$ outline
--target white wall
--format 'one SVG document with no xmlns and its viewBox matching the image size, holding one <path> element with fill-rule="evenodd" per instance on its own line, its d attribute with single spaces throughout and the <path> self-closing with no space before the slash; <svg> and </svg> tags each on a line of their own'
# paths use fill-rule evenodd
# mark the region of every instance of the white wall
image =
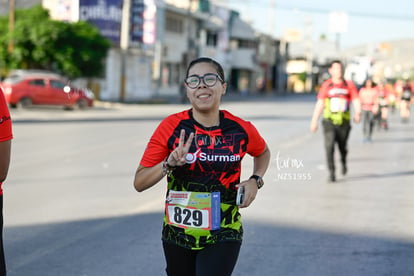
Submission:
<svg viewBox="0 0 414 276">
<path fill-rule="evenodd" d="M 254 57 L 256 52 L 255 49 L 232 49 L 231 54 L 232 58 L 231 60 L 232 68 L 239 69 L 237 68 L 245 69 L 254 70 L 257 68 L 255 63 L 254 61 Z"/>
<path fill-rule="evenodd" d="M 117 101 L 120 99 L 121 79 L 121 54 L 119 49 L 110 48 L 106 62 L 106 69 L 105 73 L 106 77 L 101 83 L 100 98 L 101 100 L 112 101 Z"/>
<path fill-rule="evenodd" d="M 151 86 L 151 64 L 152 58 L 136 55 L 129 55 L 126 60 L 125 81 L 125 101 L 132 101 L 149 99 L 153 95 L 153 90 Z"/>
</svg>

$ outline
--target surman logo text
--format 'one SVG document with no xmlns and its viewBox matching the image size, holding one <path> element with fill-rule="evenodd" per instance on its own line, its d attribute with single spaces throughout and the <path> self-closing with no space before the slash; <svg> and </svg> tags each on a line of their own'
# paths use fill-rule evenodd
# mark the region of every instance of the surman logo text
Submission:
<svg viewBox="0 0 414 276">
<path fill-rule="evenodd" d="M 186 156 L 186 160 L 187 164 L 191 164 L 195 162 L 196 162 L 197 159 L 201 161 L 218 162 L 236 162 L 241 160 L 241 158 L 239 154 L 233 155 L 220 155 L 208 154 L 204 152 L 200 152 L 200 148 L 194 153 L 188 153 Z"/>
</svg>

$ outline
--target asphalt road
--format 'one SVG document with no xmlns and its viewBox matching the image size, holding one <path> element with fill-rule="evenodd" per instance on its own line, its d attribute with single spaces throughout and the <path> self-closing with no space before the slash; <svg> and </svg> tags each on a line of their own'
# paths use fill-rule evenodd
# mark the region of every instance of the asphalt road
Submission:
<svg viewBox="0 0 414 276">
<path fill-rule="evenodd" d="M 55 108 L 35 108 L 27 110 L 12 110 L 14 137 L 12 148 L 12 160 L 8 178 L 4 185 L 4 240 L 9 276 L 47 275 L 164 275 L 165 264 L 160 241 L 165 189 L 165 179 L 148 191 L 137 193 L 132 184 L 134 173 L 147 142 L 158 123 L 168 114 L 185 109 L 189 105 L 129 105 L 100 103 L 95 109 L 84 111 L 66 111 Z M 358 275 L 414 275 L 414 119 L 406 126 L 400 122 L 397 113 L 391 114 L 389 131 L 375 131 L 373 143 L 362 144 L 361 124 L 354 124 L 349 143 L 349 173 L 345 176 L 339 175 L 337 183 L 327 183 L 322 132 L 310 133 L 309 125 L 314 103 L 314 96 L 289 96 L 275 98 L 253 99 L 236 102 L 224 101 L 222 107 L 254 123 L 269 144 L 272 154 L 272 162 L 265 178 L 265 184 L 251 207 L 242 210 L 245 232 L 245 237 L 234 275 L 288 275 L 299 276 Z M 245 158 L 242 177 L 248 177 L 252 170 L 251 158 Z"/>
</svg>

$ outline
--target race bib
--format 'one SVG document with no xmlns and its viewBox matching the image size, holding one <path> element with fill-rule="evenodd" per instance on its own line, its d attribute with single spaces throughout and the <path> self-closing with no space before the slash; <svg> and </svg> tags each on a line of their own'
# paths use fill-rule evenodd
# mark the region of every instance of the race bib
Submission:
<svg viewBox="0 0 414 276">
<path fill-rule="evenodd" d="M 206 230 L 216 230 L 220 228 L 221 219 L 220 198 L 220 192 L 214 192 L 210 193 L 206 192 L 192 192 L 176 191 L 170 190 L 166 200 L 166 215 L 168 224 L 183 228 L 198 228 Z"/>
<path fill-rule="evenodd" d="M 410 100 L 411 96 L 411 92 L 408 90 L 404 90 L 402 95 L 402 99 L 406 100 Z"/>
<path fill-rule="evenodd" d="M 348 105 L 347 100 L 342 98 L 337 97 L 333 97 L 331 98 L 330 99 L 330 111 L 333 113 L 342 112 L 346 112 L 348 109 Z"/>
</svg>

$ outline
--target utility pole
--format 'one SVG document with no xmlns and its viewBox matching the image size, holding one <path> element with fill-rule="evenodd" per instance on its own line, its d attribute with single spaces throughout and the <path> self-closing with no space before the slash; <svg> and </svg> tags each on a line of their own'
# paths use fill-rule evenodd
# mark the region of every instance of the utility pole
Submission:
<svg viewBox="0 0 414 276">
<path fill-rule="evenodd" d="M 275 16 L 276 4 L 275 0 L 270 0 L 269 7 L 269 35 L 273 36 L 271 37 L 275 36 Z"/>
<path fill-rule="evenodd" d="M 312 32 L 312 20 L 310 16 L 305 19 L 305 48 L 307 67 L 306 74 L 305 87 L 305 91 L 308 92 L 312 92 L 313 90 L 313 53 Z"/>
<path fill-rule="evenodd" d="M 193 0 L 189 0 L 188 2 L 187 15 L 187 57 L 184 66 L 185 68 L 193 58 L 194 60 L 195 54 L 193 50 L 193 42 L 191 34 L 192 34 L 192 26 L 191 21 L 193 17 L 192 4 L 193 6 Z"/>
<path fill-rule="evenodd" d="M 120 42 L 121 56 L 121 77 L 120 96 L 120 100 L 122 103 L 125 99 L 126 73 L 126 58 L 129 46 L 129 40 L 130 18 L 130 14 L 131 0 L 123 0 L 123 4 L 122 15 Z"/>
<path fill-rule="evenodd" d="M 276 1 L 274 0 L 269 0 L 269 34 L 272 40 L 275 36 L 276 38 L 275 29 L 275 21 Z M 267 63 L 266 65 L 265 80 L 266 81 L 264 85 L 265 86 L 265 90 L 267 94 L 271 94 L 272 92 L 272 87 L 275 87 L 276 77 L 277 79 L 276 75 L 273 75 L 271 71 L 271 67 L 272 66 Z M 276 66 L 278 62 L 278 56 L 275 52 L 274 61 L 274 66 Z"/>
<path fill-rule="evenodd" d="M 9 32 L 10 36 L 8 46 L 8 50 L 9 54 L 12 54 L 14 46 L 13 43 L 13 36 L 15 17 L 15 0 L 9 0 Z"/>
</svg>

